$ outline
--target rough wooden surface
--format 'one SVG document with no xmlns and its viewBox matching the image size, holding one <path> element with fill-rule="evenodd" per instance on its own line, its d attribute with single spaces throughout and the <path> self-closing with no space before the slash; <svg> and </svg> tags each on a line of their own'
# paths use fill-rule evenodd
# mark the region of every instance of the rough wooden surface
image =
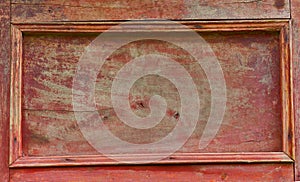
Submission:
<svg viewBox="0 0 300 182">
<path fill-rule="evenodd" d="M 131 128 L 118 121 L 110 102 L 110 87 L 115 73 L 127 62 L 137 56 L 153 52 L 166 54 L 182 64 L 193 76 L 199 92 L 201 103 L 201 116 L 195 132 L 179 152 L 238 152 L 271 151 L 282 151 L 282 124 L 280 119 L 279 72 L 279 48 L 278 33 L 257 31 L 255 32 L 215 33 L 201 33 L 202 37 L 210 44 L 222 66 L 227 84 L 227 92 L 228 98 L 227 109 L 222 126 L 218 134 L 208 147 L 202 150 L 198 150 L 198 142 L 208 117 L 210 105 L 210 91 L 208 82 L 201 69 L 187 53 L 171 45 L 166 45 L 158 41 L 138 42 L 130 44 L 117 51 L 103 67 L 98 76 L 96 87 L 96 99 L 100 115 L 104 118 L 107 125 L 115 135 L 124 140 L 136 143 L 146 143 L 153 142 L 163 137 L 173 129 L 176 123 L 176 113 L 178 109 L 178 94 L 175 87 L 166 80 L 158 77 L 146 77 L 137 81 L 132 89 L 130 101 L 132 110 L 141 116 L 149 114 L 148 102 L 151 95 L 156 92 L 166 98 L 169 104 L 167 116 L 163 122 L 153 129 L 139 131 Z M 95 38 L 95 34 L 29 34 L 24 36 L 24 73 L 23 77 L 24 95 L 23 105 L 24 113 L 23 139 L 25 155 L 34 156 L 83 154 L 95 154 L 95 150 L 85 141 L 78 128 L 72 109 L 72 83 L 76 68 L 76 64 L 85 47 Z M 157 85 L 164 85 L 158 88 Z"/>
<path fill-rule="evenodd" d="M 92 21 L 115 20 L 150 19 L 148 18 L 163 19 L 201 19 L 205 20 L 214 19 L 253 19 L 290 18 L 289 4 L 289 0 L 212 0 L 170 0 L 158 1 L 146 0 L 142 1 L 134 0 L 133 1 L 127 0 L 110 1 L 110 0 L 95 1 L 91 0 L 85 1 L 86 0 L 74 1 L 68 0 L 64 1 L 56 0 L 36 0 L 32 1 L 24 0 L 12 0 L 12 22 L 16 23 L 33 22 L 44 22 L 67 21 Z"/>
<path fill-rule="evenodd" d="M 300 105 L 300 76 L 299 78 L 300 72 L 300 34 L 299 36 L 300 30 L 300 8 L 299 10 L 300 5 L 300 1 L 298 0 L 293 0 L 291 1 L 292 13 L 292 31 L 293 39 L 292 58 L 293 62 L 294 94 L 294 107 L 295 127 L 295 131 L 296 143 L 295 141 L 296 149 L 296 153 L 295 172 L 296 180 L 300 180 L 300 109 L 299 111 Z"/>
<path fill-rule="evenodd" d="M 0 105 L 0 181 L 8 181 L 8 138 L 9 124 L 8 120 L 9 116 L 9 79 L 10 57 L 10 2 L 7 0 L 1 0 L 0 3 L 0 96 L 1 100 Z"/>
<path fill-rule="evenodd" d="M 226 70 L 225 75 L 229 81 L 229 106 L 225 120 L 217 137 L 209 148 L 200 152 L 249 151 L 282 151 L 279 91 L 278 40 L 274 34 L 268 35 L 260 32 L 252 34 L 244 40 L 244 35 L 217 35 L 207 38 L 212 45 Z M 83 47 L 89 43 L 95 35 L 88 37 L 80 35 L 74 38 L 63 35 L 61 41 L 54 36 L 36 37 L 27 35 L 27 46 L 33 46 L 26 59 L 38 60 L 25 63 L 25 71 L 24 80 L 26 84 L 24 90 L 24 147 L 25 155 L 40 156 L 44 155 L 85 154 L 95 154 L 95 152 L 83 139 L 74 120 L 71 103 L 71 84 L 75 69 L 74 65 L 78 59 Z M 12 23 L 26 23 L 70 21 L 98 21 L 153 18 L 166 19 L 201 19 L 205 20 L 236 19 L 277 19 L 290 17 L 289 0 L 226 0 L 222 1 L 210 0 L 154 1 L 150 0 L 140 1 L 92 1 L 29 0 L 12 0 Z M 162 166 L 129 166 L 58 168 L 29 168 L 11 169 L 10 181 L 161 181 L 276 181 L 293 181 L 293 164 L 237 164 Z M 0 88 L 1 92 L 0 117 L 0 147 L 5 150 L 0 150 L 0 181 L 8 180 L 7 156 L 8 118 L 9 48 L 9 1 L 0 1 L 0 19 L 1 23 L 0 36 Z M 148 142 L 154 138 L 144 136 L 152 136 L 155 130 L 142 133 L 128 129 L 115 120 L 109 103 L 105 103 L 105 107 L 98 106 L 99 112 L 115 134 L 124 139 L 138 143 Z M 168 124 L 164 122 L 160 127 L 166 129 L 153 139 L 161 137 L 172 128 L 177 116 L 177 105 L 171 101 L 177 100 L 176 94 L 169 100 L 172 105 L 166 118 L 173 121 Z M 132 97 L 131 106 L 136 113 L 142 115 L 148 113 L 147 102 L 148 97 Z M 196 149 L 204 123 L 197 125 L 197 130 L 180 152 L 187 152 Z M 208 116 L 205 107 L 209 107 L 211 101 L 205 98 L 208 93 L 207 82 L 198 82 L 203 100 L 203 121 Z M 105 84 L 111 80 L 110 73 L 102 72 L 106 80 L 97 82 L 97 92 L 104 94 L 109 93 Z M 300 1 L 292 0 L 293 16 L 299 18 L 299 11 Z M 298 66 L 299 53 L 297 40 L 294 45 L 294 62 Z M 129 59 L 132 55 L 122 55 L 116 55 L 115 59 Z M 164 83 L 169 89 L 173 86 L 161 79 L 153 79 L 159 83 Z M 295 93 L 299 90 L 300 79 L 295 79 Z M 117 69 L 119 65 L 106 64 L 107 68 Z M 300 74 L 299 69 L 296 65 L 294 71 L 295 78 Z M 295 103 L 298 109 L 300 98 L 296 93 Z M 131 132 L 133 135 L 123 135 L 121 130 Z M 134 45 L 135 54 L 140 54 L 138 46 Z M 201 79 L 205 78 L 202 73 L 193 75 Z M 107 97 L 97 97 L 97 102 L 104 101 Z M 145 84 L 147 79 L 139 80 L 139 85 Z M 165 53 L 174 56 L 174 50 L 170 50 Z M 190 71 L 200 72 L 189 65 Z M 297 18 L 293 27 L 299 27 Z M 295 28 L 294 36 L 298 38 L 298 32 Z M 296 122 L 299 114 L 296 108 Z M 160 90 L 150 89 L 152 93 Z M 117 124 L 120 129 L 114 129 Z M 242 83 L 238 78 L 243 77 Z M 33 50 L 39 46 L 43 48 Z M 8 43 L 2 44 L 2 40 Z M 38 37 L 43 40 L 34 39 Z M 46 59 L 42 58 L 47 55 Z"/>
<path fill-rule="evenodd" d="M 207 181 L 229 181 L 233 182 L 244 181 L 250 182 L 253 181 L 258 182 L 256 181 L 293 182 L 293 164 L 275 164 L 235 164 L 229 165 L 225 164 L 211 165 L 193 165 L 171 166 L 127 166 L 111 167 L 63 168 L 31 168 L 30 170 L 26 169 L 12 169 L 10 178 L 12 182 L 26 181 L 27 182 L 43 181 L 47 182 L 58 181 L 64 181 L 68 182 L 79 181 L 88 181 L 92 182 L 101 181 L 109 181 L 111 182 L 116 181 L 120 182 L 139 181 L 151 182 L 154 181 L 174 182 Z"/>
</svg>

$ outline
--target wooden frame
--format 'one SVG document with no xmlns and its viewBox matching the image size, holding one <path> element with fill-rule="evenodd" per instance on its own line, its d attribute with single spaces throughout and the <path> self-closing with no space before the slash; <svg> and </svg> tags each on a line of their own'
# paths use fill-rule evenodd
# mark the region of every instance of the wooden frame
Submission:
<svg viewBox="0 0 300 182">
<path fill-rule="evenodd" d="M 300 38 L 299 34 L 300 26 L 300 10 L 299 12 L 300 1 L 298 0 L 291 0 L 291 19 L 292 39 L 292 59 L 291 59 L 294 65 L 293 68 L 294 86 L 293 90 L 294 94 L 293 100 L 294 98 L 294 108 L 293 113 L 295 121 L 295 155 L 296 153 L 295 160 L 295 173 L 294 171 L 295 179 L 296 181 L 300 181 L 300 141 L 299 143 L 300 135 L 300 109 L 299 111 L 300 103 L 300 81 L 299 77 L 300 71 L 299 67 L 300 55 L 299 49 L 300 47 Z"/>
<path fill-rule="evenodd" d="M 9 76 L 10 71 L 9 66 L 10 66 L 11 48 L 10 44 L 11 40 L 10 33 L 10 22 L 11 14 L 10 1 L 6 0 L 0 2 L 0 8 L 0 48 L 1 49 L 0 56 L 0 91 L 1 89 L 0 95 L 1 99 L 0 108 L 0 149 L 1 147 L 0 154 L 0 181 L 9 181 L 8 155 L 9 157 L 9 94 L 10 82 L 9 84 L 10 74 Z"/>
<path fill-rule="evenodd" d="M 292 111 L 293 111 L 292 88 L 292 77 L 290 53 L 290 20 L 278 20 L 276 21 L 237 21 L 207 22 L 195 21 L 179 22 L 196 31 L 202 32 L 206 31 L 253 31 L 257 30 L 268 31 L 276 31 L 280 32 L 280 60 L 281 96 L 282 111 L 281 115 L 283 131 L 282 137 L 283 145 L 282 152 L 264 152 L 230 153 L 204 153 L 174 154 L 163 160 L 156 162 L 160 164 L 181 163 L 198 163 L 243 162 L 247 163 L 252 162 L 293 162 L 295 154 L 294 151 L 294 123 Z M 115 161 L 101 155 L 71 156 L 28 157 L 23 155 L 22 148 L 22 110 L 21 106 L 22 90 L 22 39 L 23 33 L 32 32 L 102 32 L 108 29 L 110 26 L 118 24 L 118 22 L 106 22 L 102 23 L 98 22 L 90 23 L 69 23 L 27 24 L 14 24 L 11 29 L 12 35 L 11 87 L 10 101 L 10 150 L 9 161 L 10 167 L 28 167 L 51 166 L 66 166 L 89 165 L 99 165 L 108 164 L 113 165 L 122 163 Z M 159 21 L 155 23 L 141 22 L 148 26 L 155 31 L 185 31 L 178 29 L 174 29 L 171 24 L 167 24 Z M 154 155 L 142 155 L 127 156 L 125 155 L 120 157 L 135 159 L 137 163 Z M 138 23 L 132 23 L 129 27 L 129 31 L 146 31 L 135 28 Z"/>
</svg>

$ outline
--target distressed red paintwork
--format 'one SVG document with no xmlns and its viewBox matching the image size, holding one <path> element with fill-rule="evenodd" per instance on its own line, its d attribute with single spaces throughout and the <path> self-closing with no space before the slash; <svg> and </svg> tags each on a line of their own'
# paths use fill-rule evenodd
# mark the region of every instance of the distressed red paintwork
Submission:
<svg viewBox="0 0 300 182">
<path fill-rule="evenodd" d="M 299 151 L 300 143 L 300 115 L 299 111 L 300 103 L 300 94 L 299 96 L 300 86 L 299 88 L 300 81 L 299 77 L 300 71 L 300 57 L 300 50 L 299 52 L 300 44 L 300 38 L 299 34 L 300 24 L 300 12 L 298 7 L 300 6 L 300 1 L 298 0 L 293 0 L 291 1 L 292 5 L 292 16 L 293 20 L 292 24 L 293 36 L 293 41 L 292 39 L 293 45 L 292 52 L 293 64 L 294 88 L 294 92 L 293 90 L 294 96 L 294 104 L 295 108 L 294 112 L 295 120 L 295 133 L 296 139 L 295 143 L 296 147 L 296 161 L 295 166 L 296 166 L 295 170 L 296 180 L 300 180 L 300 165 L 299 167 L 300 161 L 299 163 L 300 157 L 300 149 Z"/>
<path fill-rule="evenodd" d="M 178 152 L 244 152 L 281 151 L 282 145 L 282 131 L 280 115 L 280 106 L 279 93 L 280 89 L 279 74 L 279 45 L 277 33 L 263 32 L 258 31 L 254 33 L 249 32 L 231 33 L 201 33 L 202 37 L 209 43 L 222 66 L 227 86 L 227 93 L 228 99 L 226 112 L 222 126 L 216 137 L 206 149 L 198 150 L 198 143 L 210 111 L 210 88 L 204 72 L 191 56 L 187 53 L 173 45 L 159 41 L 141 41 L 127 45 L 116 52 L 104 65 L 98 75 L 96 86 L 96 101 L 98 105 L 100 115 L 105 118 L 105 123 L 114 134 L 124 140 L 136 143 L 144 143 L 155 142 L 168 134 L 175 127 L 177 120 L 174 114 L 180 110 L 180 98 L 174 85 L 167 80 L 156 76 L 149 76 L 137 81 L 131 91 L 130 102 L 135 113 L 141 116 L 145 116 L 150 112 L 148 104 L 149 98 L 154 94 L 161 94 L 167 101 L 170 114 L 156 127 L 148 130 L 133 129 L 119 121 L 114 112 L 110 102 L 110 88 L 114 77 L 111 73 L 117 73 L 124 64 L 138 56 L 152 53 L 163 54 L 169 56 L 184 66 L 192 76 L 198 88 L 201 102 L 200 118 L 194 134 Z M 94 39 L 96 35 L 44 35 L 29 35 L 24 37 L 24 72 L 23 76 L 24 94 L 24 128 L 24 155 L 37 156 L 83 154 L 95 154 L 96 152 L 83 137 L 78 128 L 72 109 L 72 79 L 75 74 L 77 63 L 86 46 Z"/>
<path fill-rule="evenodd" d="M 129 45 L 113 55 L 99 75 L 97 82 L 97 94 L 98 110 L 111 130 L 122 139 L 139 143 L 154 141 L 171 131 L 179 117 L 176 90 L 168 81 L 157 77 L 149 77 L 139 80 L 133 88 L 130 97 L 130 105 L 135 113 L 142 116 L 149 113 L 148 103 L 151 93 L 163 93 L 170 104 L 164 121 L 152 130 L 141 132 L 125 126 L 117 120 L 108 100 L 109 86 L 113 77 L 106 70 L 115 71 L 134 56 L 153 51 L 162 52 L 184 65 L 194 78 L 201 96 L 201 121 L 191 139 L 180 149 L 179 154 L 186 152 L 210 152 L 214 157 L 207 155 L 208 162 L 215 160 L 222 161 L 222 164 L 192 164 L 171 165 L 134 166 L 70 167 L 68 163 L 94 165 L 100 159 L 89 154 L 98 154 L 82 137 L 75 122 L 71 102 L 71 85 L 76 63 L 85 46 L 96 37 L 96 34 L 76 33 L 60 34 L 49 33 L 41 35 L 24 34 L 24 51 L 22 103 L 22 140 L 16 142 L 23 142 L 23 160 L 18 160 L 8 172 L 8 141 L 9 93 L 10 51 L 13 55 L 21 52 L 10 48 L 10 21 L 15 24 L 29 23 L 30 26 L 42 26 L 42 23 L 51 23 L 63 25 L 81 22 L 156 18 L 154 19 L 201 20 L 234 21 L 238 19 L 251 20 L 248 24 L 265 19 L 272 20 L 290 18 L 291 6 L 294 30 L 293 58 L 294 68 L 296 136 L 299 137 L 298 116 L 298 57 L 298 0 L 275 0 L 249 0 L 200 1 L 196 0 L 168 1 L 123 1 L 114 2 L 107 0 L 102 1 L 84 0 L 77 1 L 41 0 L 28 1 L 22 0 L 2 1 L 0 3 L 0 99 L 0 142 L 0 181 L 174 181 L 242 181 L 293 181 L 293 163 L 289 156 L 293 159 L 293 124 L 290 110 L 289 89 L 289 71 L 283 72 L 279 68 L 279 60 L 289 60 L 288 53 L 285 58 L 280 58 L 280 51 L 288 51 L 289 38 L 278 34 L 279 30 L 257 31 L 250 31 L 245 27 L 245 32 L 220 33 L 214 32 L 200 33 L 211 45 L 221 63 L 228 86 L 228 106 L 224 122 L 216 138 L 206 149 L 199 151 L 197 145 L 209 112 L 210 100 L 208 96 L 210 92 L 206 77 L 201 69 L 193 64 L 194 60 L 176 47 L 159 43 L 154 41 L 146 42 L 146 47 L 140 42 Z M 222 156 L 212 152 L 233 152 L 241 152 L 245 151 L 260 152 L 243 155 L 243 160 L 236 154 L 221 160 Z M 51 165 L 62 167 L 42 167 L 45 163 L 29 156 L 49 156 L 44 161 L 52 161 Z M 269 163 L 243 164 L 236 164 L 237 161 L 247 162 L 248 160 L 252 162 L 262 160 Z M 280 101 L 289 106 L 281 116 Z M 75 156 L 79 154 L 90 156 L 89 161 Z M 191 156 L 170 156 L 176 162 L 180 157 L 187 158 Z M 285 71 L 290 69 L 288 63 L 282 67 Z M 283 150 L 289 155 L 284 155 L 279 152 L 269 152 Z M 282 120 L 286 118 L 289 122 L 282 126 Z M 133 49 L 136 53 L 128 53 L 127 48 Z M 164 88 L 158 89 L 155 84 L 161 84 Z M 29 165 L 34 168 L 17 168 Z M 300 156 L 296 152 L 296 164 Z M 192 157 L 195 161 L 204 159 Z M 132 133 L 124 136 L 124 131 Z M 285 85 L 280 89 L 280 83 Z M 23 37 L 17 34 L 18 39 Z M 287 92 L 287 97 L 282 97 Z M 236 29 L 232 27 L 228 31 Z M 13 143 L 15 138 L 11 136 Z M 60 155 L 72 155 L 67 157 Z"/>
<path fill-rule="evenodd" d="M 69 0 L 63 2 L 62 4 L 60 0 L 29 1 L 21 0 L 14 0 L 12 6 L 12 22 L 39 22 L 72 21 L 90 21 L 113 20 L 168 19 L 173 19 L 177 20 L 182 19 L 200 19 L 204 20 L 213 19 L 252 19 L 275 18 L 289 18 L 289 0 L 245 0 L 241 1 L 231 0 L 224 0 L 220 1 L 216 0 L 167 0 L 159 1 L 145 0 L 141 1 L 135 0 L 121 0 L 117 1 L 103 0 L 101 2 L 88 0 L 73 1 Z"/>
<path fill-rule="evenodd" d="M 156 181 L 172 181 L 179 182 L 202 181 L 214 182 L 229 181 L 267 181 L 286 182 L 293 181 L 293 166 L 289 164 L 232 164 L 230 165 L 222 164 L 216 165 L 200 165 L 168 166 L 121 166 L 117 167 L 71 168 L 44 168 L 25 170 L 27 169 L 21 169 L 13 170 L 10 178 L 12 182 L 25 181 L 89 181 L 93 182 L 104 181 L 143 181 L 147 182 Z"/>
<path fill-rule="evenodd" d="M 0 106 L 0 181 L 8 181 L 9 176 L 8 173 L 8 155 L 9 151 L 8 147 L 9 135 L 9 90 L 10 56 L 10 29 L 9 31 L 10 25 L 10 1 L 6 0 L 0 2 L 0 101 L 1 99 Z"/>
</svg>

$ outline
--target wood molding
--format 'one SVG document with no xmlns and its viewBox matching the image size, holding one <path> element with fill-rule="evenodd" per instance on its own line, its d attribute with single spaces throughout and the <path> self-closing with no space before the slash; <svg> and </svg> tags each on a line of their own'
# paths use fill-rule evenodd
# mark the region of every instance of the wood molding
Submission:
<svg viewBox="0 0 300 182">
<path fill-rule="evenodd" d="M 283 151 L 293 159 L 295 158 L 295 148 L 294 128 L 293 105 L 293 96 L 292 90 L 293 92 L 292 67 L 292 62 L 290 57 L 291 53 L 291 49 L 290 44 L 291 46 L 290 37 L 290 24 L 291 23 L 287 24 L 283 27 L 282 28 L 280 32 L 281 64 L 281 93 L 282 111 L 282 115 L 281 115 L 283 123 Z"/>
<path fill-rule="evenodd" d="M 286 162 L 290 163 L 294 161 L 287 155 L 283 152 L 246 152 L 244 153 L 188 153 L 174 154 L 162 160 L 149 163 L 152 164 L 189 164 L 212 163 L 263 163 L 282 162 Z M 146 164 L 142 162 L 154 156 L 156 157 L 160 154 L 138 154 L 136 155 L 123 155 L 117 156 L 125 160 L 131 162 L 127 163 L 121 162 L 110 159 L 109 157 L 117 157 L 115 156 L 89 155 L 81 156 L 60 156 L 38 157 L 22 157 L 17 159 L 14 163 L 10 165 L 11 168 L 20 167 L 33 167 L 56 166 L 71 166 L 94 165 L 108 165 L 141 164 Z"/>
<path fill-rule="evenodd" d="M 281 81 L 281 99 L 282 111 L 281 115 L 283 131 L 282 137 L 283 147 L 281 152 L 233 153 L 212 153 L 208 154 L 202 153 L 191 154 L 187 153 L 181 154 L 174 154 L 168 158 L 157 162 L 158 164 L 187 163 L 210 163 L 255 162 L 293 162 L 294 156 L 294 124 L 292 112 L 293 111 L 292 92 L 292 77 L 290 53 L 290 40 L 289 36 L 290 32 L 289 28 L 290 24 L 289 20 L 277 20 L 273 21 L 227 21 L 221 22 L 185 21 L 179 22 L 198 32 L 219 31 L 279 31 L 281 62 L 281 71 L 280 75 Z M 14 24 L 12 28 L 12 53 L 11 76 L 10 133 L 10 167 L 27 167 L 50 166 L 96 165 L 119 165 L 120 163 L 109 159 L 100 155 L 92 156 L 60 156 L 38 157 L 22 156 L 22 109 L 21 105 L 22 91 L 22 37 L 24 33 L 43 32 L 56 33 L 63 32 L 71 33 L 82 32 L 103 32 L 113 25 L 119 24 L 116 22 L 110 22 L 100 23 L 96 22 L 82 23 L 70 23 L 34 24 Z M 156 31 L 187 31 L 180 29 L 174 29 L 173 24 L 166 24 L 162 21 L 151 22 L 147 21 L 141 21 L 139 22 L 134 22 L 126 27 L 126 29 L 118 29 L 117 32 Z M 141 154 L 123 157 L 133 159 L 133 163 L 138 163 L 145 159 L 158 154 L 149 155 Z M 140 24 L 146 25 L 147 29 L 137 29 Z"/>
<path fill-rule="evenodd" d="M 20 30 L 13 26 L 12 27 L 12 50 L 11 73 L 11 84 L 10 101 L 11 99 L 10 106 L 10 155 L 9 162 L 11 163 L 13 162 L 21 156 L 22 144 L 21 124 L 22 120 L 21 115 L 22 115 L 21 106 L 21 97 L 22 89 L 21 85 L 22 75 L 22 33 Z"/>
</svg>

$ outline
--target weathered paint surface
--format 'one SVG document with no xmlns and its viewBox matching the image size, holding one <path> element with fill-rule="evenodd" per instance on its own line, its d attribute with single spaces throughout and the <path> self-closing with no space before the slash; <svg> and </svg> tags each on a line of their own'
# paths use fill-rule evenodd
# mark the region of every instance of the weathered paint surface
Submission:
<svg viewBox="0 0 300 182">
<path fill-rule="evenodd" d="M 300 149 L 299 151 L 300 143 L 300 109 L 299 111 L 300 105 L 300 80 L 299 76 L 300 72 L 300 35 L 299 37 L 300 30 L 299 32 L 300 26 L 300 9 L 299 11 L 300 1 L 298 0 L 293 0 L 291 1 L 292 5 L 292 18 L 293 18 L 292 22 L 293 40 L 292 56 L 293 63 L 294 93 L 294 103 L 295 111 L 294 109 L 295 123 L 295 135 L 296 139 L 295 143 L 296 147 L 296 160 L 295 167 L 296 165 L 295 172 L 296 180 L 300 180 Z"/>
<path fill-rule="evenodd" d="M 6 0 L 0 2 L 0 101 L 1 99 L 0 106 L 0 181 L 8 181 L 8 138 L 9 124 L 8 120 L 9 116 L 9 77 L 10 55 L 10 21 L 9 23 L 10 17 L 10 2 Z"/>
<path fill-rule="evenodd" d="M 242 34 L 242 38 L 232 39 L 233 35 L 227 35 L 222 39 L 218 39 L 220 35 L 206 36 L 212 44 L 222 62 L 224 69 L 231 72 L 225 73 L 226 78 L 229 82 L 231 92 L 229 96 L 234 103 L 229 103 L 226 118 L 216 140 L 207 148 L 206 152 L 219 151 L 281 151 L 281 130 L 278 85 L 279 81 L 278 50 L 276 36 L 258 33 L 249 37 Z M 27 93 L 38 98 L 27 98 L 28 103 L 24 102 L 24 144 L 26 155 L 94 154 L 95 152 L 83 139 L 75 123 L 73 113 L 70 108 L 70 85 L 75 69 L 74 65 L 85 47 L 93 38 L 80 35 L 75 38 L 63 36 L 61 41 L 47 35 L 44 39 L 39 41 L 33 37 L 27 36 L 33 47 L 42 46 L 35 51 L 43 57 L 31 57 L 38 61 L 27 67 L 35 68 L 36 74 L 29 68 L 27 74 L 28 84 L 32 84 L 32 88 L 24 88 L 25 102 Z M 32 22 L 30 23 L 48 22 L 120 20 L 153 18 L 180 19 L 224 20 L 235 19 L 273 19 L 290 17 L 289 0 L 246 0 L 239 1 L 231 0 L 217 1 L 213 0 L 201 1 L 196 0 L 178 1 L 120 1 L 116 2 L 108 1 L 79 1 L 39 0 L 12 0 L 12 22 L 17 23 Z M 128 166 L 57 168 L 29 168 L 11 169 L 10 181 L 188 181 L 293 181 L 293 164 L 234 164 L 166 166 Z M 7 157 L 8 151 L 8 122 L 9 112 L 8 108 L 9 78 L 9 51 L 10 39 L 9 35 L 10 5 L 8 0 L 0 0 L 0 89 L 1 93 L 0 116 L 0 181 L 8 181 Z M 107 121 L 107 124 L 115 134 L 127 140 L 141 143 L 150 141 L 148 137 L 141 138 L 139 133 L 115 122 L 114 114 L 110 107 L 99 107 L 99 111 Z M 299 107 L 298 80 L 299 38 L 298 31 L 300 2 L 296 0 L 291 0 L 294 31 L 294 43 L 293 54 L 295 86 L 295 108 Z M 138 95 L 139 88 L 146 89 L 150 87 L 143 87 L 149 77 L 138 82 L 131 98 L 131 106 L 136 114 L 143 115 L 148 114 L 147 97 L 133 97 Z M 164 123 L 156 130 L 148 131 L 147 135 L 155 131 L 157 139 L 172 129 L 178 115 L 176 102 L 178 96 L 174 93 L 174 97 L 169 99 L 172 109 L 168 110 L 167 120 L 174 122 Z M 207 111 L 210 101 L 207 97 L 207 81 L 199 82 L 198 90 L 201 91 L 203 118 L 207 117 Z M 180 151 L 196 150 L 195 145 L 203 128 L 203 123 L 197 126 L 197 130 L 191 139 Z M 107 93 L 107 87 L 106 83 L 110 83 L 109 73 L 104 73 L 104 77 L 99 77 L 97 84 L 97 93 Z M 202 71 L 192 65 L 188 71 L 195 71 L 200 80 L 206 79 Z M 173 93 L 171 84 L 162 79 L 156 78 L 154 83 L 162 83 L 172 91 L 167 96 Z M 297 133 L 299 139 L 299 116 L 297 109 L 295 110 Z M 117 54 L 115 60 L 126 60 L 131 58 L 131 54 L 124 58 L 122 52 L 119 59 Z M 121 135 L 123 131 L 130 131 L 133 137 Z M 143 93 L 160 92 L 154 87 Z M 52 59 L 50 55 L 56 45 L 57 50 Z M 114 65 L 106 64 L 107 68 L 119 68 Z M 47 45 L 51 51 L 43 54 L 42 49 L 48 50 Z M 136 45 L 132 45 L 135 50 L 142 50 Z M 98 102 L 108 98 L 97 97 Z M 244 81 L 240 82 L 236 77 L 242 77 Z M 254 41 L 257 36 L 256 45 L 249 43 Z M 108 78 L 103 83 L 99 78 Z M 171 50 L 169 55 L 173 55 L 175 50 Z M 249 38 L 249 42 L 240 40 Z M 299 151 L 295 159 L 299 160 Z M 30 75 L 37 78 L 30 80 Z M 298 138 L 295 146 L 299 147 Z M 46 60 L 41 59 L 47 54 Z M 117 125 L 119 130 L 113 129 Z M 177 60 L 183 61 L 182 57 Z"/>
<path fill-rule="evenodd" d="M 293 164 L 232 164 L 230 165 L 222 164 L 216 165 L 199 165 L 167 166 L 163 165 L 159 166 L 129 166 L 107 167 L 96 167 L 92 168 L 88 167 L 84 168 L 34 168 L 29 170 L 23 169 L 13 169 L 10 178 L 12 182 L 26 181 L 30 182 L 39 181 L 51 182 L 52 181 L 91 181 L 89 182 L 107 181 L 111 182 L 116 181 L 120 182 L 137 181 L 153 182 L 151 181 L 175 182 L 206 181 L 213 182 L 232 181 L 236 182 L 241 181 L 255 182 L 260 181 L 289 182 L 293 181 Z"/>
<path fill-rule="evenodd" d="M 68 0 L 64 1 L 56 0 L 45 0 L 41 1 L 37 0 L 32 1 L 22 0 L 12 0 L 12 22 L 30 22 L 85 21 L 118 20 L 130 20 L 155 18 L 156 19 L 201 19 L 205 20 L 214 19 L 241 19 L 288 18 L 290 17 L 289 4 L 289 0 L 244 0 L 240 1 L 232 0 L 176 0 L 167 0 L 161 1 L 145 0 L 141 1 L 137 0 L 121 0 L 115 1 L 105 0 L 99 1 L 87 0 L 74 1 Z"/>
<path fill-rule="evenodd" d="M 132 88 L 129 100 L 133 111 L 140 116 L 146 116 L 150 111 L 148 106 L 149 98 L 154 94 L 159 94 L 166 98 L 168 105 L 168 109 L 165 117 L 160 124 L 149 130 L 139 130 L 128 127 L 118 120 L 110 102 L 110 88 L 116 73 L 129 61 L 138 56 L 153 53 L 166 55 L 183 65 L 193 78 L 199 93 L 201 104 L 199 121 L 194 133 L 187 142 L 178 152 L 245 152 L 282 151 L 282 123 L 280 117 L 281 106 L 279 92 L 279 42 L 277 33 L 257 31 L 255 32 L 215 33 L 201 33 L 201 35 L 211 46 L 222 66 L 227 86 L 227 108 L 223 123 L 216 137 L 206 149 L 198 150 L 198 143 L 210 112 L 210 88 L 204 72 L 191 56 L 186 52 L 173 45 L 159 41 L 140 41 L 129 44 L 116 51 L 104 65 L 98 75 L 95 92 L 98 111 L 85 111 L 89 112 L 99 112 L 110 130 L 117 136 L 124 140 L 134 143 L 147 143 L 156 141 L 167 135 L 175 126 L 180 115 L 180 98 L 174 85 L 167 80 L 157 76 L 148 76 L 138 80 Z M 23 112 L 23 142 L 25 155 L 34 156 L 83 154 L 95 154 L 96 152 L 86 141 L 80 132 L 76 122 L 72 108 L 72 83 L 78 61 L 85 48 L 96 36 L 92 34 L 52 34 L 29 34 L 24 36 L 24 44 L 23 83 L 24 89 Z M 188 38 L 176 37 L 186 41 Z M 94 132 L 102 132 L 100 128 Z"/>
</svg>

